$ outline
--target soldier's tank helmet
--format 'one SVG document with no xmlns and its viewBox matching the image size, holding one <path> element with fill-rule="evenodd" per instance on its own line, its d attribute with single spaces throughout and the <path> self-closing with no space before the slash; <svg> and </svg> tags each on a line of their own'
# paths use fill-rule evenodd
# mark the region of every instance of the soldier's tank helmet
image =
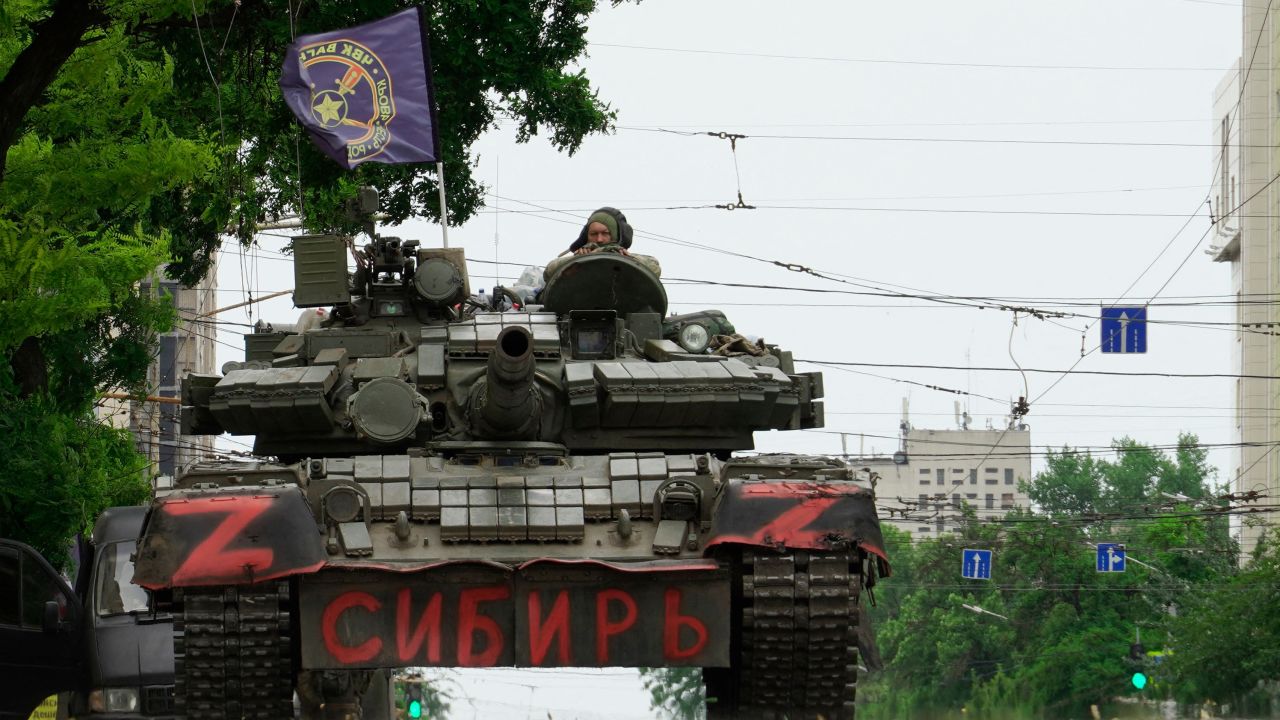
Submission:
<svg viewBox="0 0 1280 720">
<path fill-rule="evenodd" d="M 588 242 L 588 228 L 592 222 L 600 222 L 601 220 L 598 216 L 602 214 L 613 220 L 614 227 L 609 227 L 614 240 L 624 248 L 630 248 L 633 237 L 633 229 L 629 224 L 624 214 L 618 209 L 611 207 L 602 207 L 594 212 L 582 228 L 578 237 L 570 246 L 569 250 L 573 252 L 585 246 Z M 610 226 L 610 222 L 604 222 L 605 226 Z"/>
</svg>

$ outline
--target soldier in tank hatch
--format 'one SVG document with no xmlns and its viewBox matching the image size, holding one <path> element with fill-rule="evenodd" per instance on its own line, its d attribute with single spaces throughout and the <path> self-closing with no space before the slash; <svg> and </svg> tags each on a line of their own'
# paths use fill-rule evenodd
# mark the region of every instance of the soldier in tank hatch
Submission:
<svg viewBox="0 0 1280 720">
<path fill-rule="evenodd" d="M 661 271 L 659 262 L 651 256 L 634 254 L 629 251 L 634 233 L 633 229 L 622 212 L 613 207 L 602 207 L 591 214 L 577 238 L 561 256 L 549 262 L 543 277 L 548 278 L 575 256 L 590 254 L 596 252 L 615 252 L 634 259 L 656 275 L 660 276 Z"/>
<path fill-rule="evenodd" d="M 634 231 L 621 211 L 611 207 L 603 207 L 592 213 L 577 238 L 569 247 L 569 251 L 576 255 L 588 254 L 608 245 L 617 244 L 622 250 L 623 254 L 627 254 L 632 242 Z"/>
</svg>

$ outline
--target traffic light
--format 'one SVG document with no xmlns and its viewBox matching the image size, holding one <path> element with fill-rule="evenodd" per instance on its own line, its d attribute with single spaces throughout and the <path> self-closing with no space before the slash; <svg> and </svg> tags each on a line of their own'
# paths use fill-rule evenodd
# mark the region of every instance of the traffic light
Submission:
<svg viewBox="0 0 1280 720">
<path fill-rule="evenodd" d="M 421 718 L 423 709 L 423 694 L 421 685 L 417 683 L 409 683 L 406 688 L 406 708 L 408 717 L 412 719 Z"/>
<path fill-rule="evenodd" d="M 1131 683 L 1134 688 L 1140 691 L 1145 689 L 1149 681 L 1149 677 L 1145 674 L 1147 655 L 1144 645 L 1139 641 L 1131 644 L 1129 651 L 1129 663 L 1133 670 L 1131 677 Z"/>
</svg>

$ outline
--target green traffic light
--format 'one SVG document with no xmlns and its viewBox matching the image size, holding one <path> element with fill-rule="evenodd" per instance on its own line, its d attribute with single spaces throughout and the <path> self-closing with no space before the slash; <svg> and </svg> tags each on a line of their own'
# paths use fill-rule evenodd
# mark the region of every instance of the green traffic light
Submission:
<svg viewBox="0 0 1280 720">
<path fill-rule="evenodd" d="M 408 716 L 411 718 L 420 718 L 422 715 L 422 708 L 421 703 L 415 699 L 408 702 Z"/>
<path fill-rule="evenodd" d="M 1134 687 L 1140 690 L 1144 689 L 1148 682 L 1147 676 L 1141 672 L 1135 672 L 1132 677 L 1131 680 Z"/>
</svg>

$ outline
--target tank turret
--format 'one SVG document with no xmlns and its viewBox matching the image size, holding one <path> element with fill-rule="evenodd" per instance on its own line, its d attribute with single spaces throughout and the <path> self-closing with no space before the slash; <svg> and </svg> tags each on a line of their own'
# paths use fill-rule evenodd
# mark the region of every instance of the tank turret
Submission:
<svg viewBox="0 0 1280 720">
<path fill-rule="evenodd" d="M 462 251 L 421 249 L 417 242 L 379 237 L 360 254 L 349 284 L 339 291 L 335 279 L 346 278 L 346 240 L 332 235 L 295 239 L 296 301 L 312 305 L 324 300 L 337 302 L 324 320 L 305 326 L 264 326 L 246 337 L 246 360 L 226 365 L 224 377 L 194 375 L 184 381 L 183 425 L 185 433 L 255 435 L 255 452 L 290 459 L 341 452 L 357 454 L 431 447 L 433 442 L 520 440 L 556 443 L 571 451 L 676 450 L 724 453 L 752 448 L 754 431 L 819 427 L 823 424 L 821 373 L 796 373 L 789 353 L 775 347 L 756 349 L 759 354 L 708 352 L 707 339 L 734 329 L 719 311 L 674 316 L 665 323 L 666 295 L 659 279 L 646 267 L 620 254 L 586 255 L 564 264 L 548 281 L 538 304 L 520 308 L 518 295 L 506 299 L 500 312 L 470 296 Z"/>
<path fill-rule="evenodd" d="M 823 426 L 822 374 L 797 372 L 789 351 L 745 339 L 718 310 L 667 317 L 667 296 L 654 267 L 620 252 L 569 257 L 555 268 L 540 292 L 471 294 L 463 252 L 375 235 L 365 246 L 333 234 L 294 238 L 295 305 L 329 310 L 295 326 L 263 325 L 245 337 L 245 359 L 225 365 L 222 375 L 192 375 L 183 381 L 182 427 L 186 433 L 252 435 L 258 460 L 208 462 L 189 468 L 153 503 L 138 553 L 136 582 L 158 594 L 175 614 L 179 714 L 193 720 L 220 718 L 228 706 L 247 717 L 292 717 L 295 690 L 307 719 L 327 708 L 356 708 L 372 674 L 408 666 L 690 666 L 703 668 L 714 716 L 852 717 L 859 637 L 868 637 L 861 592 L 887 573 L 871 479 L 837 459 L 785 454 L 734 456 L 753 447 L 753 432 Z M 209 670 L 234 663 L 253 685 Z"/>
</svg>

